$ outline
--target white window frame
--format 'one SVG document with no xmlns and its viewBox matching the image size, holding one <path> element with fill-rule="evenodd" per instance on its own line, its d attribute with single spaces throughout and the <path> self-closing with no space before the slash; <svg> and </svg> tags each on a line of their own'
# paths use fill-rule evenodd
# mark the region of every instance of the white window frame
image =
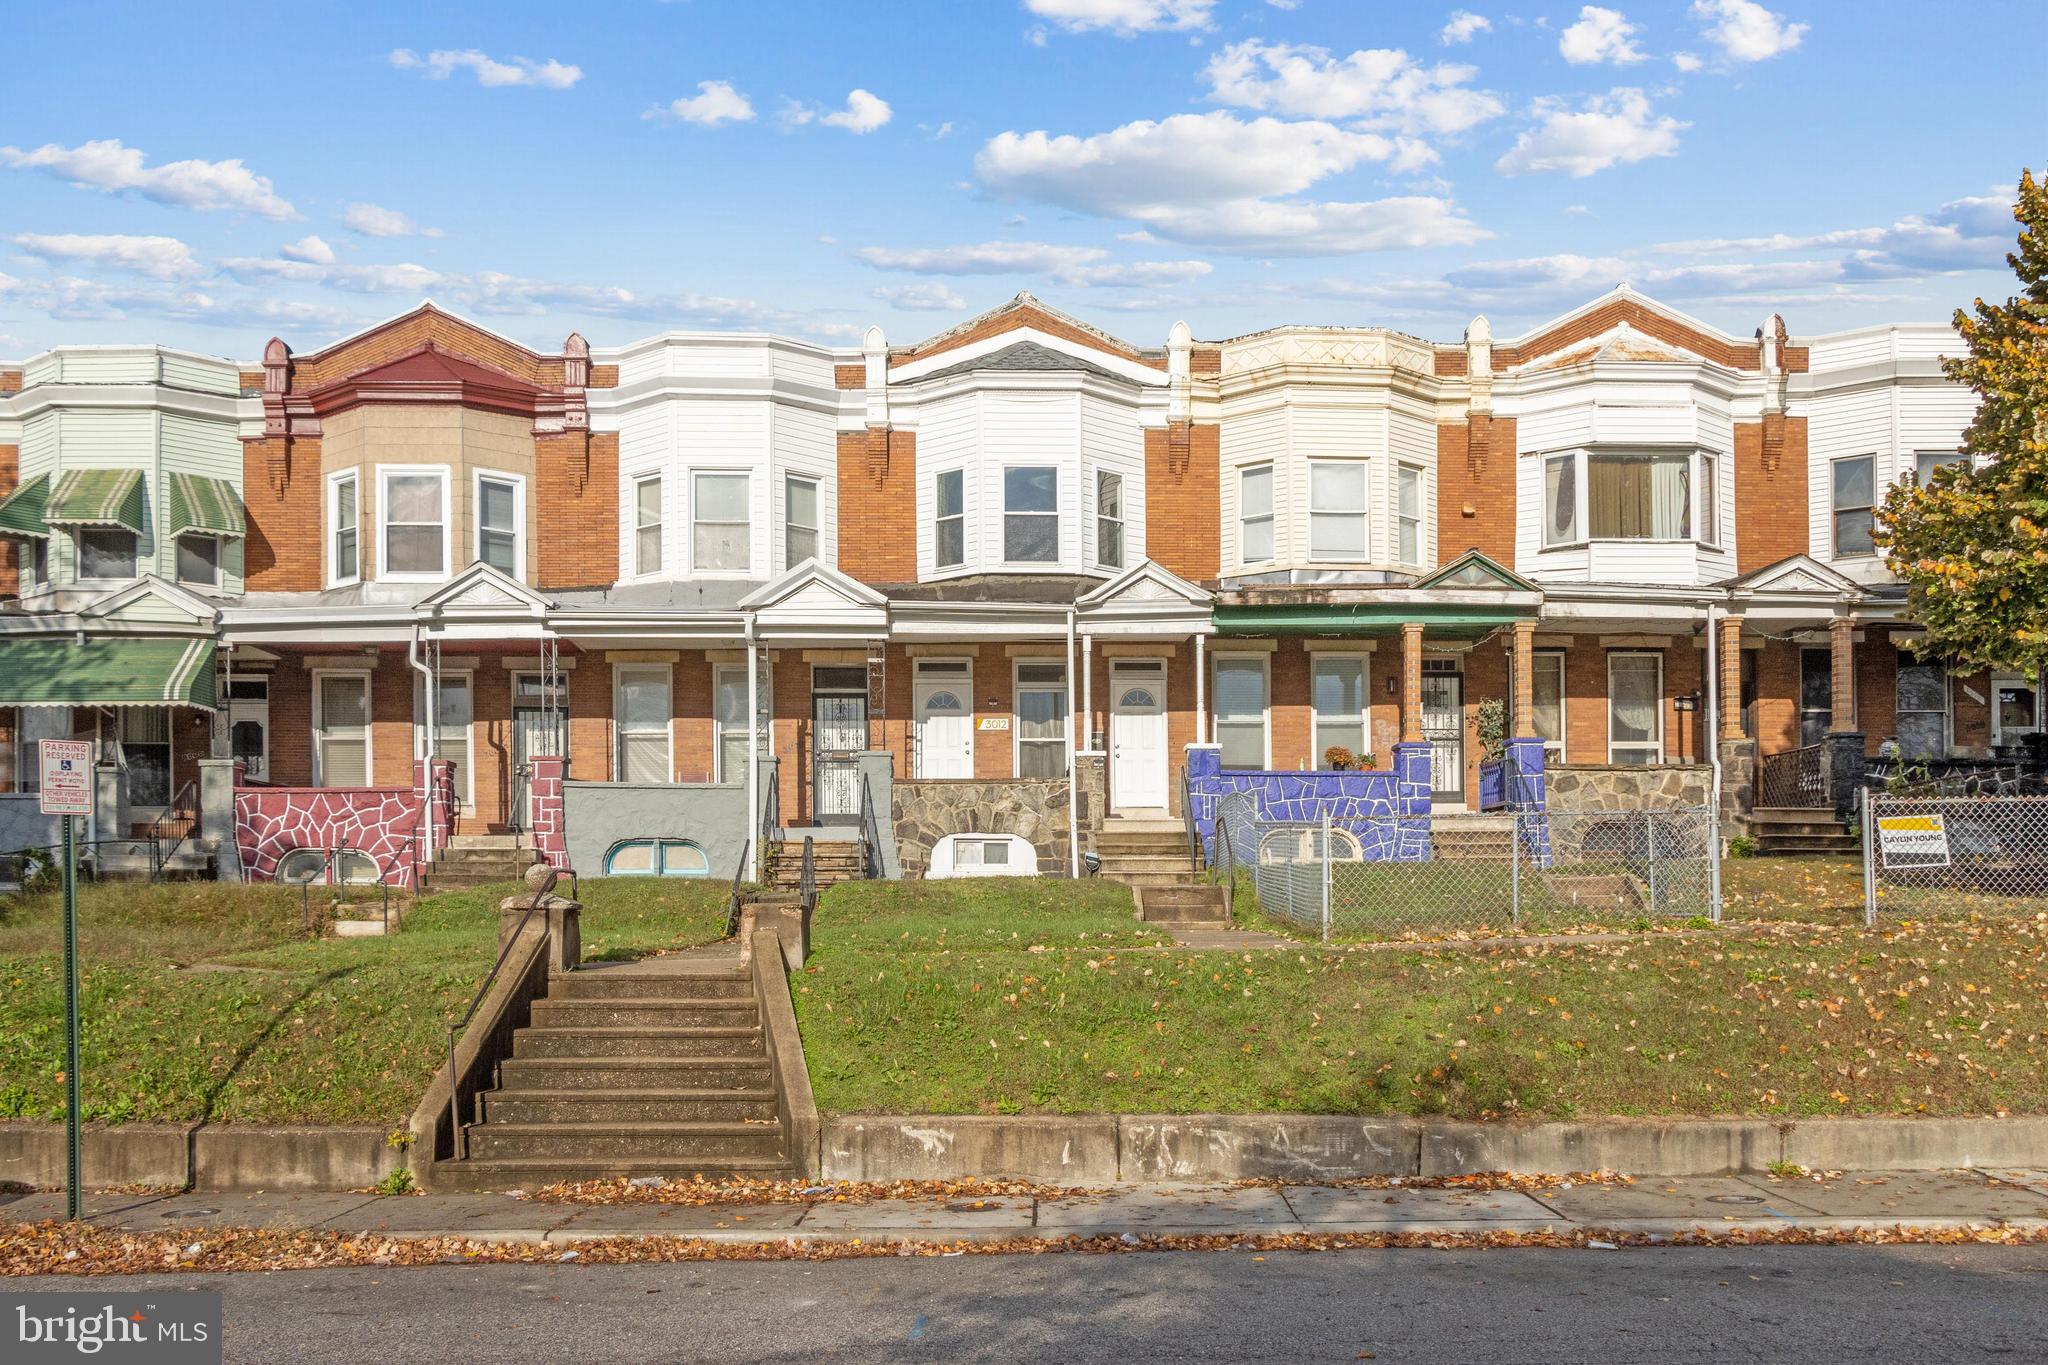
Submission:
<svg viewBox="0 0 2048 1365">
<path fill-rule="evenodd" d="M 713 780 L 718 783 L 745 782 L 746 774 L 729 774 L 724 771 L 724 741 L 728 737 L 724 722 L 718 717 L 716 700 L 722 677 L 737 676 L 743 693 L 747 670 L 746 663 L 721 663 L 712 666 Z M 754 725 L 759 737 L 756 746 L 758 757 L 770 757 L 773 723 L 773 692 L 770 666 L 764 664 L 759 671 Z M 745 729 L 734 732 L 744 737 Z"/>
<path fill-rule="evenodd" d="M 1333 458 L 1308 460 L 1308 557 L 1312 563 L 1363 563 L 1372 561 L 1371 501 L 1372 474 L 1371 461 L 1362 459 Z M 1315 504 L 1316 471 L 1322 468 L 1354 470 L 1358 473 L 1358 503 L 1354 508 L 1318 509 Z M 1358 541 L 1355 554 L 1348 549 L 1340 553 L 1318 552 L 1315 547 L 1315 526 L 1318 518 L 1355 518 L 1358 525 Z"/>
<path fill-rule="evenodd" d="M 1555 662 L 1558 679 L 1558 738 L 1543 740 L 1547 765 L 1566 763 L 1566 746 L 1569 733 L 1569 710 L 1568 675 L 1566 663 L 1567 650 L 1556 647 L 1545 647 L 1532 650 L 1532 670 L 1541 670 L 1549 662 Z M 1529 721 L 1528 737 L 1536 738 L 1532 716 Z M 1534 697 L 1534 677 L 1531 682 L 1532 702 Z"/>
<path fill-rule="evenodd" d="M 1724 547 L 1724 532 L 1722 512 L 1722 480 L 1726 473 L 1726 463 L 1717 452 L 1701 449 L 1695 451 L 1693 459 L 1692 484 L 1689 494 L 1692 501 L 1692 527 L 1697 543 L 1705 548 L 1718 550 Z M 1713 474 L 1712 498 L 1707 497 L 1706 476 L 1710 469 Z M 1707 534 L 1711 526 L 1712 535 Z"/>
<path fill-rule="evenodd" d="M 176 578 L 179 583 L 217 589 L 222 586 L 225 576 L 224 556 L 225 544 L 222 536 L 200 531 L 184 531 L 174 538 L 172 548 L 174 567 L 177 571 Z M 209 542 L 213 547 L 213 575 L 211 579 L 187 578 L 182 571 L 183 544 L 188 540 Z"/>
<path fill-rule="evenodd" d="M 1041 747 L 1057 743 L 1062 749 L 1064 769 L 1061 776 L 1072 777 L 1073 705 L 1072 682 L 1065 658 L 1049 657 L 1020 657 L 1012 660 L 1012 698 L 1011 713 L 1013 777 L 1019 780 L 1042 780 L 1025 778 L 1022 772 L 1021 757 L 1025 741 L 1022 737 L 1022 713 L 1017 701 L 1025 691 L 1040 693 L 1056 693 L 1063 699 L 1059 714 L 1062 734 L 1058 741 L 1035 740 L 1030 742 Z M 1057 666 L 1062 672 L 1062 682 L 1057 686 L 1041 682 L 1025 683 L 1020 676 L 1025 666 Z"/>
<path fill-rule="evenodd" d="M 22 596 L 51 587 L 49 567 L 50 543 L 48 535 L 28 538 L 20 543 L 17 554 L 18 583 Z"/>
<path fill-rule="evenodd" d="M 74 566 L 74 579 L 83 582 L 128 582 L 139 578 L 144 571 L 141 549 L 142 536 L 126 527 L 111 525 L 86 525 L 77 527 L 72 531 Z M 133 544 L 131 573 L 123 575 L 86 575 L 85 570 L 85 540 L 89 535 L 126 535 Z"/>
<path fill-rule="evenodd" d="M 1587 491 L 1583 452 L 1574 450 L 1545 452 L 1540 458 L 1539 484 L 1540 530 L 1541 548 L 1546 551 L 1582 548 L 1587 544 Z M 1573 480 L 1572 524 L 1569 533 L 1554 539 L 1554 521 L 1549 473 L 1555 464 L 1568 464 Z"/>
<path fill-rule="evenodd" d="M 675 780 L 675 702 L 673 665 L 666 663 L 620 663 L 612 667 L 612 745 L 611 762 L 616 781 L 627 781 L 623 743 L 629 732 L 623 724 L 621 703 L 628 674 L 660 674 L 667 697 L 661 731 L 665 741 L 662 783 L 673 784 Z"/>
<path fill-rule="evenodd" d="M 473 809 L 475 786 L 475 741 L 477 698 L 474 668 L 446 668 L 441 669 L 441 683 L 456 681 L 468 690 L 470 721 L 464 728 L 464 753 L 457 779 L 457 795 L 464 806 Z M 415 754 L 431 760 L 437 757 L 427 746 L 429 730 L 427 724 L 430 686 L 426 678 L 420 677 L 415 690 Z M 437 737 L 443 733 L 436 713 L 430 732 Z"/>
<path fill-rule="evenodd" d="M 324 580 L 327 587 L 351 585 L 361 582 L 364 547 L 360 468 L 348 468 L 331 473 L 326 480 L 326 514 L 323 526 L 323 548 Z M 345 486 L 349 491 L 349 499 L 353 504 L 354 572 L 345 576 L 337 573 L 337 542 L 340 532 L 339 513 L 343 504 L 342 491 Z"/>
<path fill-rule="evenodd" d="M 962 468 L 933 471 L 933 520 L 932 563 L 935 571 L 947 571 L 966 567 L 968 556 L 968 543 L 966 534 L 967 506 L 966 471 Z M 960 527 L 960 555 L 952 560 L 942 559 L 940 529 L 948 522 L 957 522 Z M 958 513 L 949 514 L 942 513 L 940 489 L 948 478 L 957 480 L 960 496 Z"/>
<path fill-rule="evenodd" d="M 1843 510 L 1836 502 L 1836 483 L 1838 467 L 1860 461 L 1867 463 L 1870 468 L 1871 503 L 1867 507 L 1859 506 L 1846 509 L 1852 511 L 1869 511 L 1875 531 L 1875 509 L 1879 501 L 1879 486 L 1877 472 L 1877 457 L 1873 452 L 1835 457 L 1827 462 L 1827 476 L 1829 548 L 1831 559 L 1868 559 L 1877 555 L 1878 551 L 1874 544 L 1870 550 L 1844 552 L 1840 547 L 1840 516 Z"/>
<path fill-rule="evenodd" d="M 1322 717 L 1315 705 L 1315 672 L 1318 665 L 1327 660 L 1355 661 L 1360 669 L 1361 684 L 1359 721 L 1362 747 L 1353 750 L 1355 759 L 1362 762 L 1365 754 L 1372 751 L 1371 707 L 1372 701 L 1372 654 L 1361 652 L 1317 650 L 1309 655 L 1309 712 L 1312 752 L 1310 756 L 1312 769 L 1321 769 L 1325 746 L 1320 731 Z M 1269 695 L 1268 706 L 1270 713 L 1271 699 Z"/>
<path fill-rule="evenodd" d="M 1260 720 L 1263 735 L 1261 770 L 1270 771 L 1272 767 L 1272 720 L 1273 702 L 1270 654 L 1262 652 L 1219 651 L 1211 654 L 1208 700 L 1210 711 L 1208 733 L 1220 747 L 1219 674 L 1224 663 L 1254 662 L 1259 666 L 1262 676 L 1262 703 Z"/>
<path fill-rule="evenodd" d="M 325 728 L 324 713 L 324 682 L 330 678 L 355 678 L 362 682 L 365 700 L 363 729 L 364 747 L 364 786 L 374 786 L 374 729 L 375 725 L 373 677 L 370 671 L 351 669 L 315 669 L 310 672 L 312 693 L 310 711 L 311 770 L 313 785 L 320 788 L 327 785 L 323 768 L 322 739 Z"/>
<path fill-rule="evenodd" d="M 1001 465 L 1000 471 L 1003 492 L 1000 531 L 1001 561 L 1005 566 L 1029 572 L 1056 572 L 1064 557 L 1061 499 L 1062 469 L 1056 461 L 1020 461 Z M 1052 522 L 1053 533 L 1053 553 L 1048 559 L 1010 560 L 1009 555 L 1009 523 L 1012 516 Z M 1011 511 L 1008 500 L 1008 475 L 1015 471 L 1045 471 L 1052 476 L 1053 505 L 1050 511 Z"/>
<path fill-rule="evenodd" d="M 688 547 L 685 561 L 692 577 L 719 578 L 748 578 L 752 573 L 755 528 L 753 518 L 755 510 L 753 471 L 744 468 L 714 467 L 692 467 L 688 472 L 689 515 L 688 520 Z M 697 565 L 699 526 L 731 527 L 744 526 L 745 562 L 737 568 L 704 568 Z M 705 521 L 700 514 L 702 500 L 699 495 L 699 481 L 705 478 L 730 478 L 740 480 L 745 488 L 743 503 L 746 515 L 743 522 Z"/>
<path fill-rule="evenodd" d="M 473 472 L 471 493 L 472 549 L 472 562 L 482 562 L 484 536 L 482 486 L 486 481 L 509 484 L 513 491 L 513 554 L 514 566 L 510 576 L 523 581 L 526 577 L 527 565 L 526 525 L 526 480 L 523 475 L 490 469 L 478 469 Z"/>
<path fill-rule="evenodd" d="M 1278 561 L 1279 549 L 1275 511 L 1278 500 L 1277 471 L 1274 461 L 1243 465 L 1237 469 L 1238 557 L 1241 564 L 1248 565 L 1273 563 Z M 1245 487 L 1247 479 L 1258 474 L 1264 474 L 1268 491 L 1266 511 L 1258 515 L 1247 515 L 1245 501 Z M 1271 542 L 1271 552 L 1257 560 L 1249 556 L 1246 544 L 1246 528 L 1256 523 L 1264 523 L 1268 529 Z"/>
<path fill-rule="evenodd" d="M 794 568 L 806 558 L 815 558 L 822 564 L 824 547 L 822 532 L 823 513 L 822 480 L 814 475 L 785 473 L 783 483 L 782 545 L 785 570 Z M 807 526 L 794 520 L 791 493 L 794 485 L 808 485 L 811 490 L 817 524 Z M 808 531 L 813 539 L 815 550 L 813 555 L 799 558 L 790 547 L 791 530 Z"/>
<path fill-rule="evenodd" d="M 381 464 L 377 466 L 377 510 L 378 581 L 407 582 L 432 582 L 446 579 L 451 571 L 452 541 L 452 480 L 449 465 Z M 389 487 L 391 478 L 423 476 L 438 478 L 442 510 L 440 523 L 442 555 L 439 572 L 394 572 L 389 569 L 388 534 L 391 529 Z M 406 526 L 429 524 L 407 522 L 398 524 Z"/>
<path fill-rule="evenodd" d="M 1426 468 L 1419 464 L 1402 461 L 1396 463 L 1394 476 L 1392 557 L 1394 562 L 1408 566 L 1419 567 L 1429 562 L 1427 505 L 1428 481 Z M 1402 555 L 1402 533 L 1410 519 L 1401 511 L 1401 498 L 1404 485 L 1412 476 L 1417 508 L 1413 518 L 1415 533 L 1415 553 L 1411 558 Z"/>
<path fill-rule="evenodd" d="M 1620 745 L 1619 749 L 1633 752 L 1654 749 L 1654 757 L 1650 766 L 1659 766 L 1666 762 L 1665 663 L 1662 652 L 1651 650 L 1609 650 L 1606 657 L 1607 760 L 1610 765 L 1616 762 L 1617 745 L 1614 736 L 1614 662 L 1620 658 L 1649 658 L 1656 663 L 1656 698 L 1654 708 L 1656 720 L 1654 747 L 1649 743 L 1629 742 Z"/>
<path fill-rule="evenodd" d="M 1097 468 L 1094 472 L 1094 531 L 1092 557 L 1098 567 L 1119 572 L 1129 563 L 1128 522 L 1126 511 L 1125 476 L 1121 471 Z M 1116 529 L 1117 555 L 1113 561 L 1102 554 L 1103 533 L 1112 526 Z M 1104 492 L 1105 481 L 1114 481 L 1118 513 L 1113 516 L 1104 513 Z"/>
<path fill-rule="evenodd" d="M 1931 755 L 1922 755 L 1910 752 L 1899 742 L 1900 758 L 1908 761 L 1921 757 L 1945 758 L 1954 742 L 1953 696 L 1955 677 L 1944 662 L 1936 660 L 1930 664 L 1941 671 L 1941 740 L 1939 752 Z M 1893 690 L 1893 741 L 1899 740 L 1897 718 L 1903 715 L 1926 715 L 1932 712 L 1905 709 L 1899 705 L 1898 674 L 1908 667 L 1921 665 L 1922 661 L 1912 657 L 1902 648 L 1898 653 L 1898 664 L 1894 671 Z M 1997 719 L 1995 680 L 1992 684 L 1990 715 L 1992 726 L 1995 732 Z"/>
<path fill-rule="evenodd" d="M 1932 461 L 1932 466 L 1925 472 L 1930 476 L 1934 469 L 1952 464 L 1970 465 L 1973 461 L 1970 452 L 1959 450 L 1933 450 L 1917 449 L 1911 452 L 1913 462 L 1911 477 L 1916 486 L 1926 486 L 1931 480 L 1923 475 L 1922 463 Z"/>
<path fill-rule="evenodd" d="M 2033 726 L 2020 729 L 2017 734 L 2037 733 L 2042 727 L 2044 704 L 2044 690 L 2036 680 L 2023 674 L 2009 671 L 1998 671 L 1990 674 L 1987 679 L 1990 701 L 1989 732 L 1991 744 L 1995 747 L 2007 743 L 2006 732 L 2001 722 L 1998 691 L 2001 684 L 2024 686 L 2035 691 L 2035 718 Z"/>
</svg>

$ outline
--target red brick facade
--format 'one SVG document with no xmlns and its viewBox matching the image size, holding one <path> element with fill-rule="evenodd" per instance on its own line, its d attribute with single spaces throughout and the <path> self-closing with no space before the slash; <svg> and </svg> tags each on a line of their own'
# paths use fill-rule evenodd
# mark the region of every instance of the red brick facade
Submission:
<svg viewBox="0 0 2048 1365">
<path fill-rule="evenodd" d="M 1216 579 L 1220 565 L 1220 523 L 1218 519 L 1220 467 L 1220 428 L 1214 424 L 1181 423 L 1144 430 L 1147 556 L 1168 570 L 1195 583 Z"/>
</svg>

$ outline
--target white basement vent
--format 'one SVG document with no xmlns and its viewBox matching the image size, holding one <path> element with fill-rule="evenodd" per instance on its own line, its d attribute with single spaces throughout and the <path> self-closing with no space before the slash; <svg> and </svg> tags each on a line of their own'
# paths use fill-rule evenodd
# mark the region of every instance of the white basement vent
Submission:
<svg viewBox="0 0 2048 1365">
<path fill-rule="evenodd" d="M 926 875 L 930 878 L 993 876 L 1038 876 L 1036 849 L 1018 835 L 955 834 L 943 837 L 934 847 Z"/>
</svg>

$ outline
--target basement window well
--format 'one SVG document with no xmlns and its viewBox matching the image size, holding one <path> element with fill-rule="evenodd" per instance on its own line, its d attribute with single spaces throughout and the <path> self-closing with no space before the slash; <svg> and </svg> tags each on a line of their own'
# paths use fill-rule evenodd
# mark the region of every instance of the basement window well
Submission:
<svg viewBox="0 0 2048 1365">
<path fill-rule="evenodd" d="M 986 876 L 1037 876 L 1038 872 L 1036 849 L 1018 835 L 974 835 L 956 834 L 945 836 L 934 846 L 926 876 L 931 879 Z"/>
</svg>

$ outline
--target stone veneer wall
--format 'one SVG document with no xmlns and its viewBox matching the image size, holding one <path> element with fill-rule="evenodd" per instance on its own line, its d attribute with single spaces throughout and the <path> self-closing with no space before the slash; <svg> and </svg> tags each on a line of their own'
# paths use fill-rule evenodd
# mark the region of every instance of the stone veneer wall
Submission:
<svg viewBox="0 0 2048 1365">
<path fill-rule="evenodd" d="M 423 832 L 423 801 L 415 788 L 317 788 L 239 787 L 235 793 L 235 837 L 244 876 L 255 881 L 272 881 L 281 858 L 298 849 L 334 849 L 344 845 L 377 861 L 394 887 L 412 888 L 415 872 L 413 840 Z"/>
<path fill-rule="evenodd" d="M 1016 779 L 999 781 L 959 780 L 896 780 L 891 787 L 891 807 L 902 876 L 923 878 L 933 849 L 945 836 L 963 833 L 1016 835 L 1035 847 L 1040 875 L 1066 877 L 1070 871 L 1069 783 L 1064 779 Z"/>
<path fill-rule="evenodd" d="M 1712 768 L 1705 765 L 1559 765 L 1547 769 L 1547 808 L 1552 812 L 1616 812 L 1655 808 L 1704 808 L 1712 799 Z"/>
</svg>

